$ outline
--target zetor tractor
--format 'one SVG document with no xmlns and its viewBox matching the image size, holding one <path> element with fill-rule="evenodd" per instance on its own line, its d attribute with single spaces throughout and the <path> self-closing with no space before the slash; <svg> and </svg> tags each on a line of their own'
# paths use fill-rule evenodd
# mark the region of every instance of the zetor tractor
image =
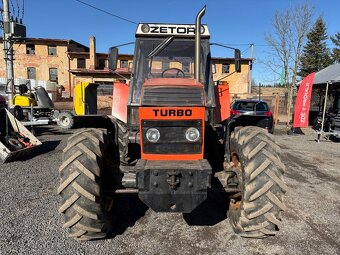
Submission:
<svg viewBox="0 0 340 255">
<path fill-rule="evenodd" d="M 230 197 L 224 201 L 229 204 L 228 217 L 235 232 L 245 237 L 261 238 L 274 235 L 281 224 L 281 213 L 285 208 L 283 201 L 283 195 L 287 188 L 282 178 L 284 167 L 279 156 L 280 150 L 267 130 L 252 126 L 239 126 L 236 120 L 224 119 L 221 113 L 226 109 L 220 108 L 225 104 L 216 91 L 212 78 L 211 57 L 208 26 L 201 24 L 201 19 L 205 12 L 205 6 L 196 16 L 196 25 L 153 24 L 138 24 L 132 73 L 130 85 L 114 83 L 113 116 L 103 116 L 103 120 L 100 128 L 86 128 L 69 137 L 67 146 L 64 150 L 63 161 L 59 169 L 61 178 L 58 190 L 62 200 L 59 212 L 64 214 L 65 223 L 63 227 L 69 230 L 70 237 L 80 240 L 87 240 L 104 238 L 114 226 L 115 205 L 115 198 L 123 193 L 137 193 L 140 200 L 156 212 L 190 213 L 206 200 L 208 192 L 224 192 Z M 109 69 L 116 69 L 118 49 L 110 48 Z M 236 49 L 235 60 L 236 72 L 240 72 L 240 51 Z"/>
</svg>

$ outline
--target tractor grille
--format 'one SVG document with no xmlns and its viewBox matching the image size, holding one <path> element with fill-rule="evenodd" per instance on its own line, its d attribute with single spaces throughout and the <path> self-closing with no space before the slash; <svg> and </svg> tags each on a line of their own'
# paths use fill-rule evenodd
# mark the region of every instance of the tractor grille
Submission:
<svg viewBox="0 0 340 255">
<path fill-rule="evenodd" d="M 166 86 L 167 87 L 158 86 L 153 87 L 145 87 L 142 99 L 142 105 L 145 106 L 203 106 L 205 102 L 204 101 L 204 90 L 200 87 L 176 86 L 172 87 Z"/>
</svg>

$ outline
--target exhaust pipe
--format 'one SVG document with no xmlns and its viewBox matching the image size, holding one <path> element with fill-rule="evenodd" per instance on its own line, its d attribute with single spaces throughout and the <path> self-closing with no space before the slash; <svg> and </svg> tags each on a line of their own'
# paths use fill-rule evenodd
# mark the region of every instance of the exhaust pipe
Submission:
<svg viewBox="0 0 340 255">
<path fill-rule="evenodd" d="M 204 6 L 197 15 L 196 17 L 195 28 L 195 52 L 194 75 L 195 79 L 199 82 L 200 80 L 200 54 L 201 36 L 201 32 L 200 34 L 201 28 L 201 20 L 204 14 L 205 14 L 206 6 Z"/>
</svg>

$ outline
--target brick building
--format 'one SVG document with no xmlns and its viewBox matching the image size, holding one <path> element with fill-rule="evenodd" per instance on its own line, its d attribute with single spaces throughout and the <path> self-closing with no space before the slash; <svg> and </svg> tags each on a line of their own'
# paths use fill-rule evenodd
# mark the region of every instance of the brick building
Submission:
<svg viewBox="0 0 340 255">
<path fill-rule="evenodd" d="M 54 81 L 68 89 L 71 87 L 70 79 L 71 79 L 69 71 L 70 61 L 67 53 L 70 51 L 79 51 L 77 52 L 89 51 L 88 47 L 71 40 L 49 39 L 39 38 L 29 38 L 26 42 L 20 43 L 15 43 L 13 47 L 15 52 L 14 59 L 14 74 L 16 78 Z M 5 77 L 5 64 L 0 65 L 0 77 Z M 1 43 L 0 50 L 0 57 L 3 62 L 4 57 L 3 46 Z"/>
<path fill-rule="evenodd" d="M 107 53 L 96 53 L 96 41 L 95 37 L 90 37 L 89 47 L 72 40 L 36 38 L 30 38 L 23 42 L 14 44 L 15 60 L 14 62 L 15 78 L 43 80 L 55 82 L 63 87 L 66 92 L 66 96 L 72 96 L 72 89 L 75 84 L 80 81 L 85 81 L 94 82 L 109 86 L 116 80 L 123 80 L 129 83 L 132 67 L 133 59 L 133 55 L 129 54 L 120 54 L 118 60 L 118 68 L 114 74 L 108 68 Z M 214 81 L 221 81 L 229 84 L 231 94 L 236 94 L 241 97 L 248 93 L 249 75 L 249 70 L 253 60 L 246 58 L 242 59 L 242 73 L 233 73 L 235 69 L 233 58 L 212 58 L 213 74 Z M 3 50 L 3 43 L 0 46 L 0 58 L 3 64 L 0 67 L 0 77 L 5 77 L 5 70 Z"/>
</svg>

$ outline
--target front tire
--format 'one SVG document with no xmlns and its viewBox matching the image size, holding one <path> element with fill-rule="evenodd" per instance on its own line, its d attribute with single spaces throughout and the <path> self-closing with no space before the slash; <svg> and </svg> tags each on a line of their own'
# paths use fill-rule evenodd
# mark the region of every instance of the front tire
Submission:
<svg viewBox="0 0 340 255">
<path fill-rule="evenodd" d="M 13 109 L 13 114 L 16 119 L 20 121 L 24 121 L 25 119 L 26 118 L 24 113 L 22 107 L 21 107 L 17 105 L 15 105 Z"/>
<path fill-rule="evenodd" d="M 108 182 L 107 173 L 110 166 L 106 163 L 111 157 L 112 150 L 109 145 L 110 141 L 105 129 L 84 129 L 71 136 L 68 141 L 67 146 L 63 151 L 64 152 L 63 163 L 59 169 L 60 175 L 60 185 L 57 191 L 60 194 L 62 202 L 58 212 L 64 214 L 64 223 L 63 228 L 69 229 L 70 237 L 79 240 L 85 240 L 100 239 L 105 237 L 110 229 L 111 217 L 112 199 L 107 197 L 105 193 L 105 183 Z"/>
<path fill-rule="evenodd" d="M 283 202 L 283 195 L 286 191 L 287 187 L 283 180 L 283 176 L 284 166 L 279 158 L 280 148 L 274 143 L 273 136 L 269 134 L 262 128 L 248 126 L 250 127 L 237 127 L 231 135 L 230 144 L 232 163 L 232 167 L 240 169 L 241 176 L 239 182 L 241 189 L 240 193 L 232 195 L 229 210 L 229 219 L 234 231 L 244 237 L 261 238 L 267 237 L 276 234 L 281 224 L 281 213 L 286 207 Z"/>
</svg>

